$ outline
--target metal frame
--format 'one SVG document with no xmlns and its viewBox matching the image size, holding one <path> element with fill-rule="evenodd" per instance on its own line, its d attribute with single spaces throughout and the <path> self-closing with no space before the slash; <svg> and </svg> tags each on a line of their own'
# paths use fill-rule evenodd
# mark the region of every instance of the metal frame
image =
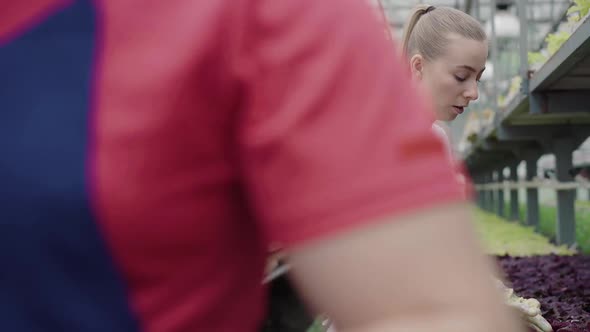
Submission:
<svg viewBox="0 0 590 332">
<path fill-rule="evenodd" d="M 569 39 L 529 80 L 528 66 L 521 68 L 522 84 L 521 91 L 502 113 L 498 115 L 497 120 L 480 135 L 479 140 L 464 154 L 464 159 L 473 177 L 479 181 L 475 187 L 479 195 L 478 203 L 485 209 L 490 209 L 490 196 L 494 191 L 510 189 L 513 193 L 519 188 L 527 188 L 527 224 L 534 226 L 538 225 L 538 188 L 551 188 L 556 190 L 558 207 L 557 216 L 557 242 L 561 244 L 575 244 L 575 188 L 590 188 L 590 184 L 573 181 L 570 171 L 573 167 L 572 160 L 573 151 L 586 139 L 590 136 L 590 18 L 581 23 Z M 557 181 L 549 182 L 535 181 L 537 160 L 544 153 L 553 153 L 556 157 Z M 508 166 L 512 167 L 523 159 L 527 163 L 526 182 L 511 176 L 510 182 L 492 180 L 490 169 Z M 526 32 L 521 30 L 521 38 L 520 45 L 527 45 Z M 517 205 L 518 196 L 511 195 L 511 206 Z M 521 27 L 526 27 L 525 18 L 521 18 Z M 519 1 L 519 7 L 522 11 L 525 4 Z M 522 60 L 526 54 L 521 50 L 520 55 Z"/>
<path fill-rule="evenodd" d="M 489 10 L 492 6 L 492 0 L 468 0 L 456 1 L 446 0 L 448 1 L 432 0 L 428 1 L 416 0 L 411 1 L 405 0 L 380 0 L 389 17 L 394 17 L 396 12 L 410 10 L 420 3 L 427 3 L 435 5 L 442 2 L 446 6 L 450 6 L 468 13 L 479 19 L 487 19 L 486 17 L 482 17 L 481 14 L 482 9 Z M 555 8 L 560 4 L 569 3 L 570 0 L 534 0 L 534 5 L 539 6 L 547 5 L 550 8 L 549 13 L 551 18 L 535 18 L 530 22 L 537 23 L 554 23 Z M 403 25 L 403 22 L 392 21 L 390 26 L 396 29 L 402 29 Z M 520 0 L 513 0 L 517 5 Z"/>
<path fill-rule="evenodd" d="M 492 107 L 496 110 L 494 120 L 477 134 L 477 140 L 462 156 L 478 190 L 477 202 L 483 208 L 503 215 L 506 208 L 503 204 L 503 184 L 502 194 L 498 193 L 499 188 L 496 182 L 504 183 L 503 170 L 510 167 L 510 181 L 527 189 L 527 225 L 538 225 L 539 210 L 538 193 L 539 183 L 531 184 L 536 175 L 538 159 L 544 154 L 553 153 L 556 157 L 557 182 L 549 186 L 557 191 L 558 203 L 557 242 L 572 245 L 575 241 L 574 188 L 577 184 L 568 171 L 572 168 L 572 153 L 590 134 L 590 19 L 582 22 L 566 43 L 531 78 L 528 66 L 528 53 L 530 46 L 544 40 L 538 36 L 529 37 L 529 26 L 541 23 L 550 23 L 553 31 L 565 17 L 565 12 L 560 12 L 570 4 L 570 0 L 514 0 L 513 3 L 519 15 L 521 34 L 518 44 L 520 49 L 518 55 L 521 65 L 517 74 L 522 80 L 520 90 L 506 106 L 501 109 L 495 102 L 498 90 L 494 87 Z M 468 12 L 480 20 L 486 21 L 490 18 L 481 16 L 494 13 L 496 3 L 504 0 L 476 0 L 450 1 L 446 4 Z M 396 11 L 410 9 L 422 1 L 381 0 L 389 18 L 392 26 L 399 30 L 404 22 L 391 22 Z M 518 219 L 518 193 L 516 188 L 510 187 L 510 218 Z M 533 17 L 533 6 L 549 5 L 549 17 Z M 491 60 L 497 65 L 498 50 L 495 33 L 491 35 Z M 520 182 L 517 176 L 517 167 L 523 160 L 526 164 L 526 183 Z M 441 1 L 431 0 L 431 5 Z M 492 31 L 497 30 L 492 21 Z"/>
<path fill-rule="evenodd" d="M 531 92 L 544 91 L 553 90 L 551 86 L 561 79 L 568 77 L 568 73 L 581 61 L 587 58 L 590 54 L 590 19 L 588 19 L 580 25 L 572 35 L 552 57 L 535 73 L 530 82 L 531 86 L 530 88 Z M 590 89 L 590 82 L 586 80 L 578 80 L 574 86 L 569 87 L 569 89 Z"/>
</svg>

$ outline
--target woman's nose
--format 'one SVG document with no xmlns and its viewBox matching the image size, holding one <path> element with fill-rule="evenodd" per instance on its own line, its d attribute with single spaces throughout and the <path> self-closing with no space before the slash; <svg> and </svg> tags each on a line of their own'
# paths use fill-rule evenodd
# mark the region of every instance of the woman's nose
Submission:
<svg viewBox="0 0 590 332">
<path fill-rule="evenodd" d="M 478 87 L 477 82 L 472 82 L 474 83 L 470 84 L 467 90 L 465 90 L 464 95 L 465 98 L 471 101 L 477 100 L 479 96 L 478 91 Z"/>
</svg>

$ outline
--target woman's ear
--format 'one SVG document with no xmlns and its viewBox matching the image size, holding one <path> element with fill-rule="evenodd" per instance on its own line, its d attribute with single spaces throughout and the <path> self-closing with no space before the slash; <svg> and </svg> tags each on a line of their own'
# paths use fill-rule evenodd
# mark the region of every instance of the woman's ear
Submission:
<svg viewBox="0 0 590 332">
<path fill-rule="evenodd" d="M 412 56 L 410 60 L 410 64 L 412 76 L 418 80 L 421 80 L 423 75 L 423 71 L 424 61 L 423 57 L 419 54 L 416 54 Z"/>
</svg>

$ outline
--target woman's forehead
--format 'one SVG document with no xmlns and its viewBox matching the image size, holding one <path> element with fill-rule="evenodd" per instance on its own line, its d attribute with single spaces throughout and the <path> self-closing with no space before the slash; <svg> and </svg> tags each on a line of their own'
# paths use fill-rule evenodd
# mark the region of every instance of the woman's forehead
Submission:
<svg viewBox="0 0 590 332">
<path fill-rule="evenodd" d="M 478 41 L 462 37 L 454 36 L 447 41 L 449 41 L 446 45 L 446 51 L 442 59 L 449 64 L 455 67 L 468 70 L 472 69 L 478 72 L 484 69 L 488 54 L 487 42 L 483 41 Z"/>
</svg>

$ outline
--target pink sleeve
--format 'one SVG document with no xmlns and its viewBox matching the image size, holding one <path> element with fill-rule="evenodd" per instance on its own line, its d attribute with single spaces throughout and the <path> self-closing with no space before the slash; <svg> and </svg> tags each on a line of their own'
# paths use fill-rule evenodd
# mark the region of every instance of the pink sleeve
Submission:
<svg viewBox="0 0 590 332">
<path fill-rule="evenodd" d="M 239 137 L 241 158 L 246 182 L 256 216 L 268 239 L 288 246 L 355 227 L 360 227 L 381 216 L 392 215 L 446 201 L 462 199 L 460 188 L 454 181 L 453 171 L 446 159 L 443 146 L 431 131 L 432 114 L 411 84 L 407 72 L 396 58 L 397 53 L 365 1 L 351 0 L 262 0 L 252 12 L 249 33 L 252 37 L 247 45 L 247 85 Z"/>
</svg>

